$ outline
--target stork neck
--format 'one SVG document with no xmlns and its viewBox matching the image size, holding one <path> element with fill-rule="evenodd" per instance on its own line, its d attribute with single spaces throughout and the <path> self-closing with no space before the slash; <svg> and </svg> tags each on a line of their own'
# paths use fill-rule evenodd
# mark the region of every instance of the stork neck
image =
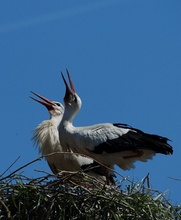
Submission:
<svg viewBox="0 0 181 220">
<path fill-rule="evenodd" d="M 60 125 L 61 117 L 57 115 L 55 115 L 57 116 L 53 115 L 54 116 L 50 115 L 50 119 L 53 124 L 58 127 L 59 123 Z"/>
<path fill-rule="evenodd" d="M 78 111 L 73 110 L 71 107 L 67 106 L 66 105 L 65 109 L 62 121 L 66 121 L 70 123 L 72 123 L 75 116 L 76 116 L 77 112 Z"/>
</svg>

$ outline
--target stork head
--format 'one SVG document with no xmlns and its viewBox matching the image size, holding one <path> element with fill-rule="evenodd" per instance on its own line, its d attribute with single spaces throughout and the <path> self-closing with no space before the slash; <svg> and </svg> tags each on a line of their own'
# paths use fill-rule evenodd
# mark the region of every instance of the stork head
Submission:
<svg viewBox="0 0 181 220">
<path fill-rule="evenodd" d="M 36 93 L 31 91 L 31 93 L 40 98 L 41 99 L 43 100 L 40 100 L 30 96 L 30 98 L 31 98 L 36 101 L 45 106 L 48 110 L 51 116 L 63 116 L 64 111 L 64 107 L 61 103 L 54 101 L 52 101 Z"/>
<path fill-rule="evenodd" d="M 64 76 L 62 72 L 61 73 L 62 77 L 66 87 L 66 90 L 64 98 L 64 102 L 66 107 L 73 110 L 75 112 L 79 111 L 81 107 L 82 103 L 80 98 L 76 92 L 71 78 L 69 73 L 66 69 L 69 81 L 70 87 L 68 85 L 67 81 L 66 81 Z"/>
</svg>

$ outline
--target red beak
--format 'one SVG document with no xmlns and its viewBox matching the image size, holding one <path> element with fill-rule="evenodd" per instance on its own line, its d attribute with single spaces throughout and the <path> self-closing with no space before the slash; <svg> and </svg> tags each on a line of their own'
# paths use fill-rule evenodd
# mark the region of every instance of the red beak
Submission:
<svg viewBox="0 0 181 220">
<path fill-rule="evenodd" d="M 41 99 L 43 100 L 39 100 L 30 96 L 30 98 L 31 98 L 36 101 L 45 106 L 49 111 L 54 109 L 53 108 L 54 103 L 50 100 L 32 91 L 30 92 L 32 93 Z"/>
<path fill-rule="evenodd" d="M 64 76 L 62 72 L 61 73 L 62 77 L 66 87 L 66 92 L 64 98 L 65 103 L 68 102 L 69 102 L 70 96 L 75 94 L 76 93 L 75 90 L 74 86 L 69 73 L 67 69 L 66 70 L 68 76 L 70 87 L 70 89 L 67 82 L 66 81 Z"/>
</svg>

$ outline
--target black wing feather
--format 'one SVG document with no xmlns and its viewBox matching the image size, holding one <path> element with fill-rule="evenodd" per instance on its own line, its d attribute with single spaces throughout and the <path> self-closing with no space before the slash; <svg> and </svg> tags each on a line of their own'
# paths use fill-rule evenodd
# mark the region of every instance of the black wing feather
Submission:
<svg viewBox="0 0 181 220">
<path fill-rule="evenodd" d="M 92 162 L 94 163 L 82 165 L 81 168 L 84 172 L 87 172 L 91 170 L 101 176 L 105 176 L 105 168 L 95 161 Z M 115 183 L 114 178 L 115 176 L 116 178 L 115 174 L 110 174 L 108 178 L 111 183 L 113 184 Z"/>
<path fill-rule="evenodd" d="M 138 129 L 132 127 L 126 124 L 113 124 L 114 126 L 125 129 L 129 129 L 129 131 L 125 134 L 120 137 L 115 139 L 109 140 L 95 147 L 94 151 L 93 152 L 98 154 L 102 154 L 104 152 L 110 153 L 114 153 L 124 151 L 132 151 L 140 149 L 148 150 L 152 150 L 156 153 L 168 154 L 172 154 L 173 153 L 173 149 L 172 148 L 168 143 L 168 138 L 153 134 L 148 134 Z"/>
</svg>

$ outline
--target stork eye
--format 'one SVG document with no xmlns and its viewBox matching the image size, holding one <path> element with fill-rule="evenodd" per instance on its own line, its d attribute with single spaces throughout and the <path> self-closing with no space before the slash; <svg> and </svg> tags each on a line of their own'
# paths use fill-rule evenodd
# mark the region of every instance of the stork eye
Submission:
<svg viewBox="0 0 181 220">
<path fill-rule="evenodd" d="M 56 102 L 58 103 L 54 103 L 58 106 L 60 106 L 60 103 Z"/>
</svg>

